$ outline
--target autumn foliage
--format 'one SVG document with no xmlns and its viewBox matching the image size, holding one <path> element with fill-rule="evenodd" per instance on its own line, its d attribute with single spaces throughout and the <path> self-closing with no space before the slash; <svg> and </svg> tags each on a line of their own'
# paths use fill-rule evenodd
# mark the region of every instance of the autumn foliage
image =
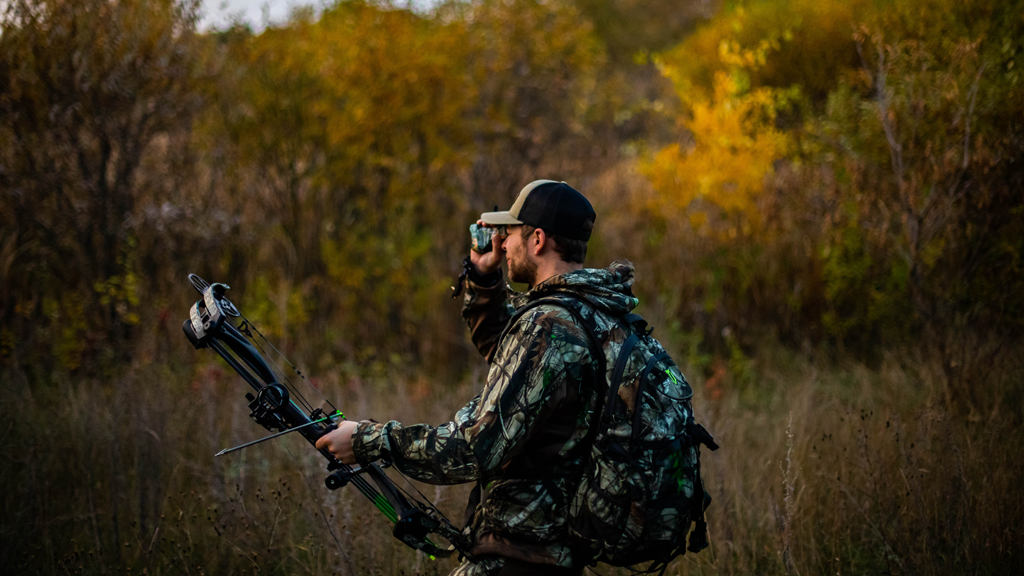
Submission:
<svg viewBox="0 0 1024 576">
<path fill-rule="evenodd" d="M 719 2 L 549 0 L 339 1 L 320 9 L 297 9 L 286 23 L 255 31 L 242 23 L 223 30 L 198 30 L 196 0 L 16 0 L 0 3 L 0 374 L 5 413 L 3 559 L 19 573 L 447 573 L 388 540 L 387 531 L 323 536 L 326 527 L 379 522 L 347 502 L 328 523 L 298 484 L 319 481 L 312 460 L 281 451 L 215 468 L 207 453 L 260 431 L 247 421 L 234 377 L 188 346 L 179 329 L 194 295 L 184 278 L 189 271 L 230 285 L 251 318 L 311 375 L 310 386 L 361 416 L 443 419 L 473 392 L 483 372 L 447 291 L 467 249 L 467 227 L 480 212 L 507 205 L 521 186 L 536 178 L 563 178 L 591 196 L 599 215 L 588 266 L 626 257 L 637 265 L 641 309 L 689 375 L 729 455 L 708 458 L 716 496 L 712 553 L 672 564 L 676 573 L 1001 573 L 1020 562 L 1022 503 L 1016 452 L 1022 445 L 1024 269 L 1024 4 L 999 0 L 755 0 Z M 294 477 L 295 460 L 313 471 Z"/>
</svg>

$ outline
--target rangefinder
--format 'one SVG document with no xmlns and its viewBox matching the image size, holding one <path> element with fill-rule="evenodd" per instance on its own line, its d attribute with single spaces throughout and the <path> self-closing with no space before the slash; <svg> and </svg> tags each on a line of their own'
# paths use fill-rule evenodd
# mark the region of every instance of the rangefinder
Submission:
<svg viewBox="0 0 1024 576">
<path fill-rule="evenodd" d="M 471 236 L 472 245 L 472 249 L 477 252 L 483 254 L 491 251 L 492 247 L 491 241 L 493 230 L 489 228 L 480 226 L 474 223 L 469 228 Z"/>
</svg>

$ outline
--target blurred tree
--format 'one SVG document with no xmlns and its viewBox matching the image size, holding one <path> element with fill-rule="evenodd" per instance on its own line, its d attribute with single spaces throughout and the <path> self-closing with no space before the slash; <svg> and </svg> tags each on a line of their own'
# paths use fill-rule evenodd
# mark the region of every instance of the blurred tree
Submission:
<svg viewBox="0 0 1024 576">
<path fill-rule="evenodd" d="M 775 162 L 787 156 L 789 144 L 786 134 L 775 128 L 778 107 L 785 105 L 784 95 L 762 88 L 745 92 L 736 78 L 720 72 L 716 77 L 715 95 L 708 101 L 691 102 L 691 117 L 686 124 L 692 142 L 688 145 L 672 144 L 659 151 L 652 160 L 647 170 L 653 185 L 663 193 L 657 203 L 667 202 L 686 213 L 692 232 L 721 240 L 764 241 L 765 224 L 759 198 L 765 191 L 765 180 L 771 174 Z"/>
<path fill-rule="evenodd" d="M 861 0 L 842 2 L 750 0 L 730 3 L 724 10 L 673 47 L 667 48 L 658 58 L 671 63 L 669 76 L 684 99 L 710 97 L 714 90 L 716 71 L 741 66 L 746 72 L 751 86 L 781 88 L 799 86 L 801 94 L 820 111 L 837 81 L 859 66 L 853 35 L 854 24 L 858 16 L 869 12 L 866 3 Z"/>
<path fill-rule="evenodd" d="M 655 190 L 644 202 L 650 220 L 682 221 L 685 225 L 666 227 L 661 241 L 681 248 L 665 256 L 676 262 L 668 267 L 695 270 L 690 281 L 679 283 L 669 275 L 660 286 L 676 304 L 676 314 L 687 318 L 684 324 L 701 328 L 706 344 L 724 353 L 737 334 L 746 346 L 761 338 L 751 330 L 765 319 L 765 309 L 788 306 L 787 299 L 779 297 L 772 265 L 785 232 L 779 229 L 778 222 L 786 220 L 787 201 L 776 196 L 769 184 L 779 163 L 795 151 L 795 137 L 779 127 L 779 116 L 790 112 L 801 95 L 799 86 L 777 87 L 752 83 L 783 42 L 782 34 L 773 30 L 745 45 L 734 36 L 747 28 L 747 13 L 740 6 L 708 23 L 707 28 L 719 35 L 714 59 L 719 63 L 705 87 L 701 71 L 693 66 L 709 36 L 699 32 L 679 46 L 655 58 L 659 67 L 674 87 L 677 140 L 654 151 L 641 168 Z"/>
<path fill-rule="evenodd" d="M 573 0 L 582 15 L 592 22 L 597 35 L 605 43 L 610 59 L 627 62 L 637 59 L 645 59 L 650 55 L 675 45 L 691 32 L 695 25 L 710 18 L 718 8 L 719 0 L 691 0 L 682 2 L 677 0 Z"/>
<path fill-rule="evenodd" d="M 374 343 L 386 337 L 399 349 L 420 354 L 445 347 L 422 337 L 422 326 L 445 326 L 438 331 L 462 341 L 458 316 L 437 306 L 466 247 L 465 223 L 494 204 L 505 204 L 524 182 L 545 174 L 570 178 L 601 153 L 607 141 L 597 137 L 612 117 L 596 85 L 604 56 L 587 23 L 569 3 L 515 2 L 447 3 L 428 15 L 373 2 L 340 2 L 316 20 L 300 14 L 287 24 L 255 36 L 236 30 L 220 37 L 234 67 L 215 108 L 205 118 L 201 132 L 218 145 L 210 171 L 225 188 L 225 199 L 243 219 L 245 240 L 259 246 L 250 273 L 273 276 L 268 288 L 282 295 L 294 290 L 306 297 L 290 300 L 308 309 L 288 309 L 287 316 L 315 322 L 348 357 L 379 352 Z"/>
<path fill-rule="evenodd" d="M 331 335 L 327 340 L 351 358 L 381 352 L 374 344 L 385 337 L 399 349 L 415 353 L 432 345 L 419 330 L 424 324 L 454 326 L 432 302 L 444 296 L 448 281 L 445 242 L 455 241 L 445 225 L 451 214 L 466 210 L 455 178 L 466 163 L 467 103 L 475 92 L 466 73 L 464 25 L 434 21 L 416 13 L 365 2 L 342 2 L 324 12 L 318 21 L 299 13 L 288 24 L 254 36 L 238 30 L 221 37 L 234 67 L 216 106 L 205 118 L 202 130 L 218 147 L 218 163 L 209 167 L 223 187 L 223 199 L 245 222 L 241 241 L 258 247 L 250 256 L 238 255 L 246 261 L 247 283 L 277 295 L 282 313 L 276 316 L 282 331 L 287 323 L 316 323 L 306 329 Z"/>
<path fill-rule="evenodd" d="M 192 0 L 133 0 L 33 1 L 14 0 L 3 4 L 0 41 L 0 188 L 4 231 L 4 282 L 0 299 L 5 357 L 36 352 L 55 353 L 61 367 L 77 368 L 87 355 L 113 354 L 138 324 L 139 282 L 137 274 L 137 196 L 139 192 L 139 169 L 160 137 L 186 126 L 199 105 L 195 90 L 193 30 L 197 3 Z"/>
<path fill-rule="evenodd" d="M 606 54 L 594 35 L 591 23 L 568 1 L 542 2 L 535 0 L 483 0 L 469 7 L 466 14 L 469 71 L 476 93 L 470 116 L 473 136 L 472 161 L 468 185 L 475 195 L 474 207 L 478 211 L 491 209 L 494 204 L 505 205 L 524 184 L 539 177 L 557 176 L 568 179 L 586 172 L 583 168 L 605 154 L 607 142 L 605 130 L 613 115 L 607 103 L 613 92 L 599 89 Z"/>
<path fill-rule="evenodd" d="M 897 3 L 891 9 L 866 15 L 854 35 L 861 60 L 860 76 L 843 83 L 832 93 L 821 134 L 841 162 L 846 177 L 835 181 L 836 206 L 843 206 L 834 222 L 835 249 L 825 252 L 830 301 L 836 305 L 825 319 L 835 335 L 863 347 L 915 337 L 938 352 L 947 376 L 949 401 L 974 414 L 996 411 L 1001 397 L 982 385 L 991 380 L 1024 323 L 1024 310 L 1016 296 L 1024 287 L 1020 264 L 1024 246 L 1021 215 L 1024 211 L 1021 133 L 1024 91 L 1016 71 L 1024 28 L 1019 4 L 988 1 Z M 868 266 L 851 266 L 850 256 Z"/>
<path fill-rule="evenodd" d="M 695 318 L 713 341 L 723 325 L 786 329 L 799 339 L 824 332 L 842 349 L 869 356 L 910 340 L 932 347 L 944 359 L 951 398 L 973 410 L 979 403 L 977 382 L 988 380 L 1024 320 L 1016 294 L 1021 286 L 1021 144 L 1022 92 L 1016 62 L 1021 52 L 1019 5 L 988 0 L 901 2 L 884 5 L 838 2 L 764 2 L 736 2 L 658 60 L 677 97 L 678 141 L 652 153 L 645 169 L 655 192 L 646 204 L 653 219 L 681 219 L 689 224 L 679 235 L 666 228 L 662 240 L 684 245 L 685 261 L 699 270 L 692 281 L 665 288 L 682 291 L 680 314 Z M 710 310 L 719 321 L 699 321 Z M 682 303 L 701 302 L 695 312 Z"/>
</svg>

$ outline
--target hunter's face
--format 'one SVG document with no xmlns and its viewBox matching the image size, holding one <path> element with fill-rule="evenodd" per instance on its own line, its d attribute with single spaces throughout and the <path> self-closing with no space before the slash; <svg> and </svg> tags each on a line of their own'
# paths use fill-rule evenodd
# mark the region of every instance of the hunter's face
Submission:
<svg viewBox="0 0 1024 576">
<path fill-rule="evenodd" d="M 502 248 L 505 253 L 509 277 L 514 282 L 525 283 L 532 287 L 535 281 L 537 266 L 530 257 L 526 244 L 529 238 L 523 238 L 521 225 L 508 228 L 508 233 L 502 244 Z"/>
</svg>

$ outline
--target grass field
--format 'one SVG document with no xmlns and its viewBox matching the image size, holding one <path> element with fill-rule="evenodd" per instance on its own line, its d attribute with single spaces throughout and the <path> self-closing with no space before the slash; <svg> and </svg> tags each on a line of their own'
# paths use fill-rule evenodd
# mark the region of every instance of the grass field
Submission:
<svg viewBox="0 0 1024 576">
<path fill-rule="evenodd" d="M 187 355 L 178 362 L 142 357 L 108 381 L 53 378 L 35 383 L 24 373 L 4 374 L 2 402 L 9 419 L 3 434 L 3 564 L 20 574 L 445 574 L 455 563 L 450 559 L 432 560 L 403 546 L 389 535 L 387 522 L 351 487 L 332 493 L 323 487 L 322 459 L 299 438 L 286 438 L 216 459 L 216 451 L 263 434 L 246 416 L 241 383 L 213 354 Z M 1020 489 L 1022 438 L 1016 408 L 979 419 L 947 409 L 937 373 L 929 362 L 892 355 L 875 367 L 812 362 L 778 350 L 721 369 L 702 382 L 693 377 L 699 414 L 723 448 L 703 455 L 705 481 L 714 499 L 709 515 L 712 544 L 707 551 L 678 559 L 668 574 L 1007 574 L 1021 562 L 1024 495 Z M 471 395 L 482 366 L 454 385 L 402 368 L 380 366 L 362 375 L 341 369 L 314 382 L 352 416 L 439 423 Z M 459 522 L 468 489 L 464 487 L 423 487 L 423 491 Z M 626 573 L 598 565 L 598 574 Z"/>
</svg>

